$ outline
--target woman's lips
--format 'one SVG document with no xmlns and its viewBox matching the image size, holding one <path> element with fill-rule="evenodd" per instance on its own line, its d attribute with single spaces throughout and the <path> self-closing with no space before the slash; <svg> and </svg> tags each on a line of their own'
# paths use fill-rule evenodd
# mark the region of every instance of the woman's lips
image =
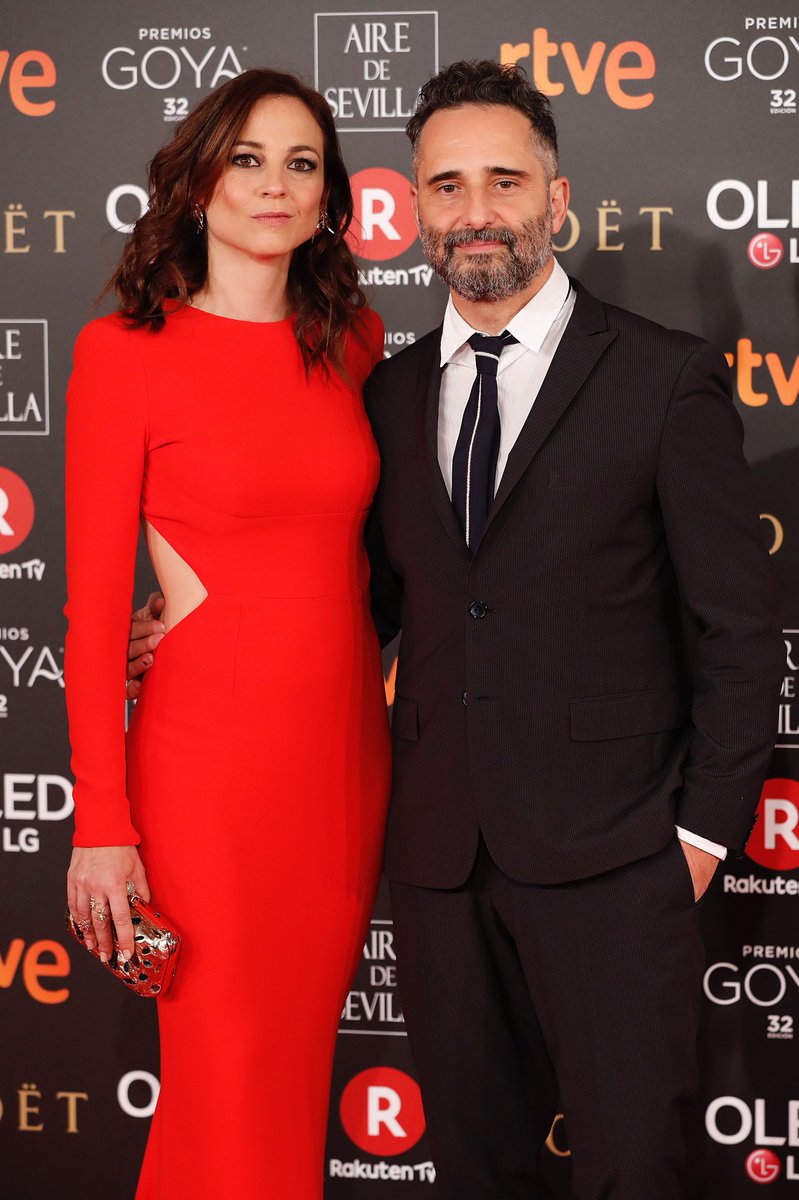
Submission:
<svg viewBox="0 0 799 1200">
<path fill-rule="evenodd" d="M 282 212 L 264 212 L 253 215 L 252 219 L 263 224 L 280 224 L 290 219 L 290 214 Z"/>
</svg>

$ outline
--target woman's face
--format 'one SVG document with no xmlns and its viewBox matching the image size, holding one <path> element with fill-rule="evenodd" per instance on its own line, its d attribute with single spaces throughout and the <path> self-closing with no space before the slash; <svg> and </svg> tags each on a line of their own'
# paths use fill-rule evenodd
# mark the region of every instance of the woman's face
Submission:
<svg viewBox="0 0 799 1200">
<path fill-rule="evenodd" d="M 323 161 L 324 144 L 322 131 L 309 109 L 297 97 L 271 96 L 260 99 L 253 106 L 205 211 L 210 262 L 218 254 L 264 259 L 288 256 L 315 233 L 325 192 Z"/>
</svg>

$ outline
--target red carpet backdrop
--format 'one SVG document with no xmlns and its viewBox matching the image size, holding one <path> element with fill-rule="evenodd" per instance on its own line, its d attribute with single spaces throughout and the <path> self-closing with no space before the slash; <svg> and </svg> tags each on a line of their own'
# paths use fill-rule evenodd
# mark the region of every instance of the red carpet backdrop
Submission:
<svg viewBox="0 0 799 1200">
<path fill-rule="evenodd" d="M 799 475 L 797 306 L 799 250 L 799 21 L 794 4 L 644 0 L 628 3 L 441 0 L 437 7 L 381 10 L 365 2 L 155 0 L 143 6 L 100 0 L 32 4 L 5 0 L 0 28 L 0 272 L 0 774 L 0 1191 L 5 1200 L 130 1198 L 159 1086 L 155 1007 L 128 994 L 68 940 L 62 918 L 72 802 L 62 677 L 64 580 L 62 469 L 65 393 L 73 341 L 122 246 L 125 228 L 143 212 L 146 162 L 189 108 L 213 87 L 250 66 L 269 65 L 298 72 L 326 95 L 335 112 L 358 203 L 357 247 L 365 285 L 386 326 L 386 355 L 393 355 L 439 321 L 445 294 L 425 262 L 408 206 L 409 154 L 403 128 L 422 80 L 451 60 L 488 56 L 521 63 L 553 100 L 561 137 L 563 171 L 573 182 L 572 210 L 557 247 L 563 265 L 603 298 L 708 337 L 728 353 L 769 546 L 782 587 L 786 656 L 779 732 L 758 822 L 746 857 L 725 863 L 702 911 L 708 952 L 693 1163 L 707 1200 L 739 1200 L 761 1194 L 799 1198 L 799 700 Z M 330 1200 L 424 1200 L 435 1171 L 398 996 L 390 908 L 381 894 L 357 978 L 342 1015 L 331 1103 L 326 1175 Z M 544 1154 L 539 1197 L 568 1198 L 568 1128 L 558 1119 Z M 143 600 L 152 579 L 143 561 L 136 593 Z M 386 657 L 387 699 L 392 696 L 392 657 Z M 269 1196 L 269 1161 L 263 1161 L 264 1197 Z M 263 1078 L 264 1089 L 281 1089 L 281 1078 Z M 218 798 L 235 814 L 236 796 Z M 218 1102 L 236 1109 L 233 1091 Z"/>
</svg>

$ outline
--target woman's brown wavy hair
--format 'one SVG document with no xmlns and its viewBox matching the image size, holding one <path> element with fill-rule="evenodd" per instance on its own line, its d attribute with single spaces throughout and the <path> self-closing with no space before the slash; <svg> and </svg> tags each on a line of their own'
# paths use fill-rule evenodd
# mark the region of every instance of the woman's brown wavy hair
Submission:
<svg viewBox="0 0 799 1200">
<path fill-rule="evenodd" d="M 213 91 L 180 123 L 171 142 L 157 152 L 149 168 L 149 209 L 136 223 L 106 290 L 115 289 L 120 299 L 120 311 L 132 324 L 160 331 L 173 308 L 183 306 L 206 281 L 208 265 L 205 233 L 198 230 L 193 210 L 196 204 L 204 209 L 232 155 L 233 148 L 254 104 L 264 96 L 295 96 L 310 110 L 323 133 L 327 220 L 334 233 L 323 232 L 294 250 L 288 278 L 288 300 L 295 319 L 295 333 L 307 371 L 329 363 L 343 374 L 344 342 L 366 300 L 359 286 L 357 265 L 344 238 L 353 217 L 352 194 L 331 111 L 323 97 L 292 75 L 264 68 L 250 69 Z"/>
</svg>

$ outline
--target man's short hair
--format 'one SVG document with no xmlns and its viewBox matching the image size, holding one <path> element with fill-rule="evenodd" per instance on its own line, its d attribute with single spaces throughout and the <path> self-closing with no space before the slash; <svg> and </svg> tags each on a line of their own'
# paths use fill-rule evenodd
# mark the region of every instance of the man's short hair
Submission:
<svg viewBox="0 0 799 1200">
<path fill-rule="evenodd" d="M 515 109 L 528 118 L 534 131 L 536 148 L 550 179 L 557 177 L 559 164 L 556 126 L 548 98 L 525 78 L 522 68 L 517 65 L 502 65 L 493 60 L 459 61 L 445 68 L 423 85 L 413 114 L 406 126 L 406 132 L 411 142 L 414 164 L 417 158 L 419 141 L 424 124 L 435 112 L 471 104 L 483 106 L 503 106 Z"/>
</svg>

